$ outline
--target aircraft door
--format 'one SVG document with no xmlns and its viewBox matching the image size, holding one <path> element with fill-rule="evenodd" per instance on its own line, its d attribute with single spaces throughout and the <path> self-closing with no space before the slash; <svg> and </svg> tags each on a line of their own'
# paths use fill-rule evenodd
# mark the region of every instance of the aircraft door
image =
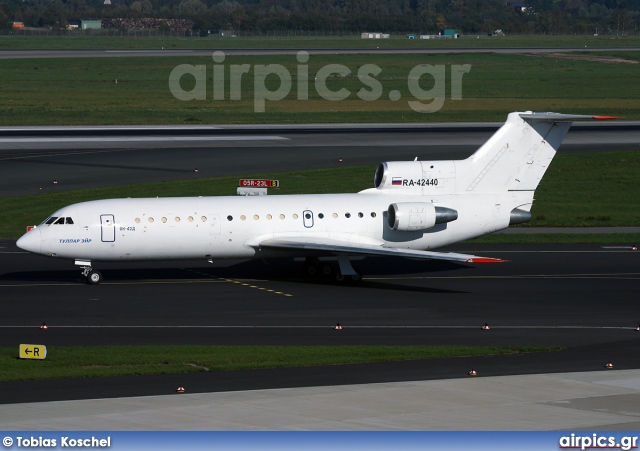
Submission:
<svg viewBox="0 0 640 451">
<path fill-rule="evenodd" d="M 110 214 L 100 215 L 101 229 L 101 242 L 114 242 L 116 233 L 114 215 Z"/>
<path fill-rule="evenodd" d="M 309 210 L 304 210 L 303 213 L 303 221 L 304 227 L 309 228 L 313 227 L 314 223 L 313 212 Z"/>
</svg>

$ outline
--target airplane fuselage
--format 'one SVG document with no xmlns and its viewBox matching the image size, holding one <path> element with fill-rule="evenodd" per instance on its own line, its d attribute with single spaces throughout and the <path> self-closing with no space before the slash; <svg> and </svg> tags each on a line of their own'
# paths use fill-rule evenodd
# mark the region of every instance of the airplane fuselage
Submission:
<svg viewBox="0 0 640 451">
<path fill-rule="evenodd" d="M 495 262 L 504 260 L 464 254 L 433 252 L 432 249 L 491 233 L 530 220 L 535 191 L 574 120 L 611 118 L 607 117 L 549 113 L 515 112 L 509 115 L 504 125 L 482 146 L 465 160 L 382 162 L 374 175 L 374 187 L 354 194 L 114 199 L 85 202 L 64 207 L 16 242 L 20 248 L 47 256 L 74 259 L 90 283 L 98 284 L 103 276 L 91 266 L 94 261 L 159 260 L 238 258 L 263 258 L 279 256 L 305 256 L 311 274 L 318 265 L 317 257 L 325 255 L 336 257 L 338 264 L 337 281 L 349 275 L 355 282 L 362 277 L 348 262 L 352 256 L 394 256 L 473 263 Z"/>
<path fill-rule="evenodd" d="M 39 253 L 55 257 L 97 261 L 223 258 L 246 258 L 294 255 L 298 253 L 260 249 L 259 242 L 280 237 L 323 238 L 353 243 L 421 250 L 428 250 L 502 229 L 509 225 L 510 211 L 523 203 L 510 195 L 444 196 L 436 201 L 463 213 L 455 221 L 436 225 L 426 230 L 408 231 L 393 230 L 388 224 L 387 211 L 391 202 L 426 202 L 423 196 L 365 192 L 356 194 L 162 198 L 109 199 L 74 204 L 57 211 L 51 218 L 27 234 L 32 244 L 39 241 Z M 72 218 L 64 223 L 58 218 Z M 489 202 L 494 208 L 485 208 Z"/>
</svg>

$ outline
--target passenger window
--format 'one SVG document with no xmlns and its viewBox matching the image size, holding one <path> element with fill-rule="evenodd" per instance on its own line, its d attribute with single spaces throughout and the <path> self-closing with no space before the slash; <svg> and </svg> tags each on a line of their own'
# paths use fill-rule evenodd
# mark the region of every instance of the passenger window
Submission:
<svg viewBox="0 0 640 451">
<path fill-rule="evenodd" d="M 358 215 L 359 218 L 363 218 L 363 216 L 364 216 L 362 212 L 359 212 Z"/>
<path fill-rule="evenodd" d="M 138 223 L 142 222 L 141 221 L 140 218 L 135 218 L 135 222 Z"/>
<path fill-rule="evenodd" d="M 338 214 L 337 213 L 333 213 L 332 216 L 334 218 L 338 218 Z"/>
<path fill-rule="evenodd" d="M 352 217 L 351 216 L 351 214 L 347 212 L 346 214 L 345 212 L 345 217 L 348 218 Z"/>
<path fill-rule="evenodd" d="M 271 220 L 272 219 L 272 215 L 271 214 L 267 214 L 266 218 L 267 220 Z"/>
<path fill-rule="evenodd" d="M 284 214 L 280 214 L 279 217 L 282 221 L 283 220 L 285 219 L 285 215 Z"/>
<path fill-rule="evenodd" d="M 230 221 L 234 220 L 233 219 L 233 218 L 230 214 L 228 217 L 227 215 L 227 220 Z"/>
<path fill-rule="evenodd" d="M 371 217 L 374 218 L 376 217 L 376 213 L 375 212 L 371 212 Z"/>
<path fill-rule="evenodd" d="M 68 217 L 66 218 L 65 219 L 65 223 L 68 224 L 74 224 L 73 220 L 71 219 L 73 218 Z"/>
<path fill-rule="evenodd" d="M 298 215 L 294 213 L 292 216 L 293 219 L 298 219 Z"/>
<path fill-rule="evenodd" d="M 318 216 L 321 220 L 322 219 L 324 218 L 324 214 L 323 213 L 319 213 Z"/>
</svg>

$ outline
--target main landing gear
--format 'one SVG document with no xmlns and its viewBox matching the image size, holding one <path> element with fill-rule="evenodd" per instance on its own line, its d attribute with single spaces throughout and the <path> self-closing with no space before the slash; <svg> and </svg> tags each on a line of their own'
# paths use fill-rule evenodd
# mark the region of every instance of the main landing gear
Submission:
<svg viewBox="0 0 640 451">
<path fill-rule="evenodd" d="M 309 258 L 305 259 L 304 268 L 304 273 L 309 276 L 322 277 L 341 283 L 359 283 L 362 279 L 362 274 L 353 268 L 347 256 L 338 256 L 338 268 L 336 269 L 331 263 L 324 261 L 319 261 L 318 258 Z"/>
<path fill-rule="evenodd" d="M 76 260 L 75 264 L 81 267 L 83 276 L 86 278 L 88 283 L 93 285 L 97 285 L 102 281 L 103 277 L 100 271 L 92 269 L 90 261 L 84 261 Z"/>
</svg>

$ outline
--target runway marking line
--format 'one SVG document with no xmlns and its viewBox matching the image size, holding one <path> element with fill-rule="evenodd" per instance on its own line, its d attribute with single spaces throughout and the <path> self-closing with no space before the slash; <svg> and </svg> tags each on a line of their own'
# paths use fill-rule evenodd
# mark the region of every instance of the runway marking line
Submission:
<svg viewBox="0 0 640 451">
<path fill-rule="evenodd" d="M 210 278 L 220 282 L 231 283 L 243 286 L 244 287 L 255 289 L 281 295 L 288 297 L 293 297 L 293 294 L 285 293 L 267 289 L 247 282 L 251 282 L 255 283 L 260 281 L 259 280 L 251 279 L 243 281 L 215 276 L 202 272 L 186 268 L 180 268 L 186 271 L 191 272 Z"/>
<path fill-rule="evenodd" d="M 616 273 L 612 274 L 538 274 L 482 276 L 433 276 L 377 277 L 366 277 L 362 280 L 372 281 L 413 280 L 431 280 L 464 279 L 492 280 L 499 279 L 539 279 L 543 278 L 552 279 L 587 279 L 592 278 L 614 280 L 636 280 L 640 279 L 640 273 Z M 189 280 L 185 279 L 161 280 L 144 280 L 125 282 L 102 282 L 101 285 L 140 285 L 163 284 L 186 284 L 209 283 L 233 283 L 271 293 L 280 294 L 285 294 L 285 293 L 250 284 L 238 280 L 217 278 L 215 279 L 209 279 Z M 54 282 L 52 283 L 20 283 L 16 284 L 4 283 L 0 283 L 0 287 L 13 287 L 76 286 L 81 287 L 87 285 L 79 282 Z"/>
<path fill-rule="evenodd" d="M 181 328 L 186 329 L 190 328 L 223 329 L 333 329 L 335 326 L 319 325 L 56 325 L 48 326 L 52 328 L 77 329 L 116 328 L 127 329 Z M 621 330 L 636 331 L 636 327 L 622 326 L 552 326 L 514 325 L 506 325 L 502 326 L 491 326 L 492 330 L 497 329 L 511 329 L 548 330 L 552 329 L 573 330 Z M 481 329 L 478 325 L 361 325 L 349 325 L 348 329 L 464 329 L 476 330 Z M 13 329 L 40 328 L 40 325 L 0 325 L 0 329 Z"/>
<path fill-rule="evenodd" d="M 445 279 L 536 279 L 540 278 L 575 279 L 593 278 L 606 279 L 631 280 L 635 280 L 640 277 L 640 273 L 614 273 L 610 274 L 533 274 L 511 275 L 479 276 L 428 276 L 384 277 L 367 277 L 362 280 L 412 280 Z"/>
<path fill-rule="evenodd" d="M 99 285 L 139 285 L 162 284 L 186 284 L 209 283 L 223 283 L 223 281 L 217 280 L 183 280 L 178 279 L 174 280 L 151 280 L 143 281 L 121 282 L 103 282 Z M 0 287 L 41 287 L 48 286 L 52 287 L 59 286 L 73 286 L 82 287 L 87 285 L 86 283 L 78 282 L 59 282 L 57 283 L 46 283 L 0 284 Z"/>
</svg>

